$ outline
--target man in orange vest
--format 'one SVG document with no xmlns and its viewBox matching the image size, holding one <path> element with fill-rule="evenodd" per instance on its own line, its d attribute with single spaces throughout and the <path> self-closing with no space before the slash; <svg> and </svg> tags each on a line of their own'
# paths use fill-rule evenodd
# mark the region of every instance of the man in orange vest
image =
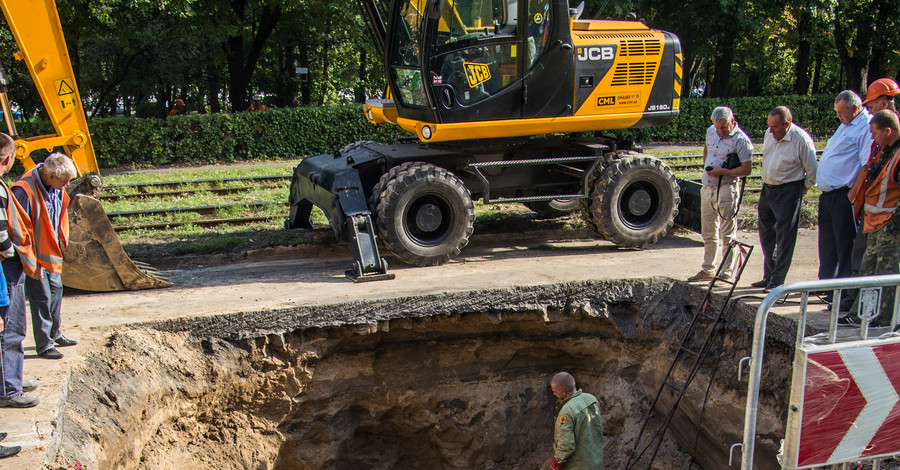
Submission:
<svg viewBox="0 0 900 470">
<path fill-rule="evenodd" d="M 0 277 L 2 284 L 0 291 L 0 374 L 2 378 L 0 385 L 0 407 L 9 408 L 26 408 L 36 406 L 39 402 L 38 397 L 25 394 L 37 388 L 37 382 L 33 380 L 23 380 L 24 350 L 22 344 L 27 330 L 24 289 L 23 285 L 25 274 L 34 275 L 36 272 L 31 263 L 34 259 L 31 249 L 31 239 L 27 226 L 29 222 L 27 216 L 4 182 L 0 179 L 0 256 L 3 273 Z M 5 174 L 15 162 L 16 143 L 8 134 L 0 133 L 0 174 Z"/>
<path fill-rule="evenodd" d="M 261 94 L 254 94 L 252 97 L 252 103 L 247 109 L 248 112 L 253 112 L 260 111 L 269 109 L 262 103 L 263 95 Z"/>
<path fill-rule="evenodd" d="M 900 118 L 891 110 L 885 109 L 875 114 L 870 121 L 870 130 L 873 138 L 881 147 L 880 157 L 867 170 L 867 174 L 861 174 L 859 178 L 866 178 L 869 183 L 865 190 L 863 231 L 868 234 L 865 251 L 860 270 L 860 275 L 900 274 L 900 218 L 897 214 L 897 206 L 900 199 L 900 163 Z M 887 287 L 882 290 L 880 313 L 873 321 L 874 326 L 888 326 L 891 322 L 894 304 L 894 287 Z M 859 324 L 858 314 L 852 314 L 839 319 L 838 324 Z M 858 304 L 853 310 L 858 311 Z"/>
<path fill-rule="evenodd" d="M 66 243 L 69 231 L 67 209 L 69 199 L 64 188 L 77 173 L 71 158 L 57 152 L 47 157 L 44 162 L 24 174 L 12 187 L 13 194 L 29 215 L 32 226 L 31 231 L 35 241 L 37 262 L 42 272 L 39 279 L 29 277 L 25 279 L 25 294 L 29 300 L 36 351 L 41 358 L 60 359 L 64 356 L 53 346 L 74 346 L 77 342 L 67 338 L 60 331 L 63 286 L 61 281 L 62 263 L 62 248 Z"/>
</svg>

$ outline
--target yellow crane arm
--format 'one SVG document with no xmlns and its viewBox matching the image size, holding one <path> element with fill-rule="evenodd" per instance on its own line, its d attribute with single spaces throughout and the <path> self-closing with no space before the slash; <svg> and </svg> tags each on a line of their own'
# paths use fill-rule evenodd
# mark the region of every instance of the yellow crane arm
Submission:
<svg viewBox="0 0 900 470">
<path fill-rule="evenodd" d="M 6 105 L 7 126 L 17 143 L 16 156 L 28 170 L 36 166 L 29 155 L 36 149 L 50 149 L 61 146 L 69 157 L 73 159 L 79 175 L 92 171 L 99 171 L 84 112 L 80 95 L 77 87 L 54 0 L 0 0 L 0 5 L 19 48 L 14 57 L 25 62 L 57 134 L 23 138 L 18 136 Z M 6 97 L 4 92 L 1 101 L 6 103 Z"/>
</svg>

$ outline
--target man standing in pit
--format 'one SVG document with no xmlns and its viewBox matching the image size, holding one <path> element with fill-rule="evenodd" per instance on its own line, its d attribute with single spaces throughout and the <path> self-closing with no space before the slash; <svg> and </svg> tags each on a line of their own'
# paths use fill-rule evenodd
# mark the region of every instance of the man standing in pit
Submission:
<svg viewBox="0 0 900 470">
<path fill-rule="evenodd" d="M 691 282 L 711 280 L 715 275 L 720 254 L 720 247 L 727 247 L 736 239 L 737 229 L 737 206 L 740 195 L 737 183 L 739 178 L 750 174 L 753 146 L 749 138 L 740 128 L 734 118 L 732 110 L 728 107 L 721 106 L 714 109 L 711 116 L 712 124 L 707 130 L 706 141 L 703 152 L 705 161 L 701 192 L 701 232 L 704 244 L 704 257 L 700 272 L 687 280 Z M 721 276 L 724 280 L 730 280 L 733 273 L 733 255 L 725 263 Z M 739 161 L 739 166 L 725 165 L 730 155 L 735 155 L 730 159 Z"/>
<path fill-rule="evenodd" d="M 0 371 L 2 378 L 0 384 L 0 408 L 26 408 L 35 406 L 40 402 L 38 397 L 25 394 L 37 388 L 37 382 L 33 380 L 23 380 L 24 350 L 22 345 L 27 329 L 23 278 L 27 272 L 28 276 L 35 275 L 36 260 L 31 249 L 31 237 L 26 226 L 27 218 L 24 209 L 20 207 L 4 182 L 0 179 L 0 258 L 2 258 L 3 294 L 9 294 L 0 310 Z M 0 133 L 0 175 L 7 173 L 15 161 L 16 144 L 8 134 Z"/>
<path fill-rule="evenodd" d="M 872 168 L 868 168 L 866 178 L 870 183 L 865 190 L 865 217 L 863 231 L 868 234 L 866 248 L 860 271 L 861 276 L 891 274 L 900 274 L 900 218 L 897 214 L 897 205 L 900 198 L 900 163 L 900 117 L 891 110 L 882 110 L 875 114 L 870 121 L 870 129 L 873 139 L 882 147 L 880 156 Z M 888 326 L 891 322 L 894 305 L 894 287 L 888 286 L 882 290 L 879 316 L 873 322 L 875 326 Z M 839 324 L 859 324 L 858 314 L 851 314 L 838 319 Z"/>
<path fill-rule="evenodd" d="M 60 332 L 63 286 L 61 281 L 62 263 L 62 248 L 67 242 L 69 231 L 67 208 L 69 199 L 64 187 L 78 174 L 73 163 L 66 155 L 57 152 L 52 154 L 30 171 L 26 172 L 12 187 L 12 192 L 31 219 L 38 263 L 42 274 L 39 279 L 29 277 L 25 279 L 25 293 L 29 301 L 32 318 L 33 332 L 37 355 L 47 359 L 60 359 L 64 356 L 53 346 L 74 346 L 77 342 L 67 338 Z"/>
<path fill-rule="evenodd" d="M 550 466 L 550 470 L 602 470 L 604 446 L 600 407 L 596 397 L 576 388 L 574 377 L 566 372 L 560 372 L 553 377 L 550 384 L 552 391 L 559 401 L 557 402 L 558 414 L 555 424 L 554 443 L 554 454 Z"/>
<path fill-rule="evenodd" d="M 799 219 L 802 200 L 808 189 L 816 184 L 817 163 L 814 144 L 808 133 L 793 122 L 790 110 L 784 106 L 778 106 L 771 111 L 767 119 L 768 129 L 764 137 L 762 172 L 763 187 L 758 201 L 759 235 L 764 257 L 764 279 L 750 284 L 767 292 L 784 283 L 791 263 L 799 227 Z"/>
<path fill-rule="evenodd" d="M 857 231 L 852 204 L 848 198 L 848 194 L 864 164 L 868 161 L 872 140 L 869 126 L 870 114 L 864 109 L 860 97 L 852 91 L 846 90 L 838 94 L 834 102 L 835 112 L 841 123 L 828 142 L 817 167 L 816 178 L 817 185 L 821 192 L 818 205 L 818 224 L 819 280 L 850 277 L 852 273 L 852 250 Z M 826 302 L 831 302 L 831 291 L 820 294 Z M 842 300 L 843 311 L 849 311 L 850 304 Z"/>
</svg>

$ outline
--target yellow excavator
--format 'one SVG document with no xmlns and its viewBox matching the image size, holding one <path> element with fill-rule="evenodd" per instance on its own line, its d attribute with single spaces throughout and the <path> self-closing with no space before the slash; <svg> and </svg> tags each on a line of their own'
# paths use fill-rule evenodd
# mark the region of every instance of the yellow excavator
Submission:
<svg viewBox="0 0 900 470">
<path fill-rule="evenodd" d="M 642 154 L 632 139 L 602 135 L 604 131 L 664 125 L 679 115 L 683 56 L 677 36 L 650 28 L 640 22 L 582 19 L 582 8 L 570 8 L 567 0 L 360 0 L 385 62 L 387 97 L 368 100 L 363 108 L 370 122 L 396 124 L 414 136 L 416 141 L 391 145 L 360 141 L 334 153 L 307 157 L 295 169 L 291 187 L 288 228 L 311 228 L 310 214 L 314 205 L 324 212 L 337 235 L 346 239 L 355 259 L 346 275 L 357 282 L 392 278 L 379 254 L 379 242 L 404 263 L 421 266 L 438 265 L 461 253 L 474 229 L 473 199 L 482 199 L 485 204 L 522 203 L 542 216 L 551 217 L 579 209 L 592 232 L 622 247 L 643 248 L 660 240 L 674 223 L 681 198 L 674 174 L 662 161 Z"/>
<path fill-rule="evenodd" d="M 7 92 L 8 78 L 0 65 L 0 105 L 9 134 L 17 141 L 16 156 L 28 171 L 36 166 L 30 155 L 36 150 L 61 148 L 74 162 L 79 175 L 67 189 L 72 199 L 68 210 L 70 221 L 70 240 L 64 251 L 62 281 L 65 286 L 88 291 L 111 291 L 145 289 L 171 286 L 169 282 L 147 265 L 135 263 L 125 252 L 105 212 L 95 197 L 102 187 L 102 183 L 81 100 L 66 46 L 54 0 L 0 0 L 0 5 L 19 48 L 14 57 L 25 62 L 55 130 L 55 135 L 27 137 L 19 136 L 13 119 Z"/>
</svg>

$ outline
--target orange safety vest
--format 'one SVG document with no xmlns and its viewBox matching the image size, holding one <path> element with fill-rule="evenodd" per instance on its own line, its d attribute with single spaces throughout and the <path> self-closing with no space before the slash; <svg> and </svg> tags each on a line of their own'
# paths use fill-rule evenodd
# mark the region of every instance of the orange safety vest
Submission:
<svg viewBox="0 0 900 470">
<path fill-rule="evenodd" d="M 900 199 L 900 188 L 894 177 L 894 170 L 900 159 L 900 149 L 898 149 L 866 189 L 865 204 L 864 208 L 866 212 L 863 231 L 867 233 L 873 233 L 885 226 L 897 210 L 897 204 Z M 887 157 L 882 154 L 882 158 Z"/>
<path fill-rule="evenodd" d="M 33 229 L 32 234 L 34 241 L 37 263 L 49 272 L 61 273 L 63 258 L 60 244 L 66 246 L 69 233 L 69 227 L 67 209 L 69 202 L 69 198 L 65 190 L 62 191 L 62 203 L 58 231 L 55 230 L 44 200 L 37 185 L 36 176 L 33 169 L 25 173 L 13 186 L 23 188 L 28 195 Z"/>
<path fill-rule="evenodd" d="M 6 191 L 8 204 L 7 203 L 6 211 L 8 222 L 8 232 L 9 238 L 19 256 L 25 274 L 31 277 L 39 279 L 42 277 L 42 271 L 38 267 L 37 258 L 34 253 L 33 248 L 33 237 L 30 230 L 31 224 L 30 218 L 25 210 L 19 203 L 6 183 L 0 180 L 0 185 L 2 185 L 2 190 Z"/>
</svg>

